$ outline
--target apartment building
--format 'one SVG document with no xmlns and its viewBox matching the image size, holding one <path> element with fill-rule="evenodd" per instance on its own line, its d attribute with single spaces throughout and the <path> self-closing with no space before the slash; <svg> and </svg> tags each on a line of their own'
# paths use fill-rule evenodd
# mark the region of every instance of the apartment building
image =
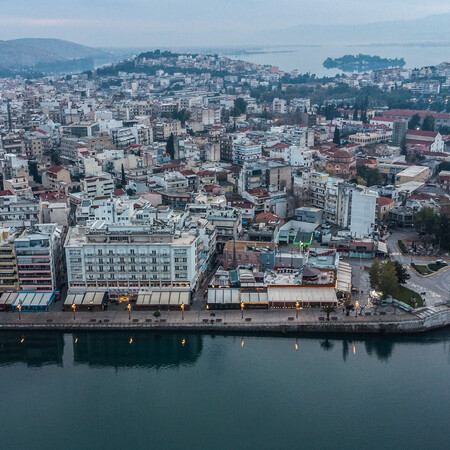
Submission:
<svg viewBox="0 0 450 450">
<path fill-rule="evenodd" d="M 65 243 L 68 283 L 70 289 L 109 291 L 110 298 L 120 295 L 134 296 L 141 288 L 158 287 L 188 286 L 195 290 L 207 259 L 203 250 L 201 236 L 206 229 L 197 227 L 189 230 L 177 231 L 171 223 L 158 226 L 125 224 L 121 225 L 106 224 L 102 221 L 97 221 L 89 227 L 70 227 Z"/>
<path fill-rule="evenodd" d="M 27 196 L 32 197 L 32 192 L 31 188 L 29 185 L 29 181 L 27 177 L 23 176 L 18 176 L 7 180 L 3 181 L 4 190 L 9 191 L 18 196 Z"/>
<path fill-rule="evenodd" d="M 60 155 L 62 159 L 69 163 L 77 163 L 78 159 L 79 149 L 86 148 L 86 144 L 82 141 L 77 138 L 63 136 L 61 139 L 60 149 L 62 150 Z"/>
<path fill-rule="evenodd" d="M 39 222 L 39 205 L 36 200 L 26 197 L 19 197 L 10 191 L 0 191 L 0 223 L 5 227 L 30 227 Z"/>
<path fill-rule="evenodd" d="M 92 198 L 106 196 L 110 196 L 114 191 L 114 182 L 110 174 L 106 173 L 102 173 L 101 176 L 96 176 L 84 178 L 82 181 L 82 189 L 85 194 L 88 198 Z"/>
<path fill-rule="evenodd" d="M 262 152 L 261 145 L 252 143 L 248 140 L 240 140 L 233 143 L 232 158 L 233 164 L 240 166 L 242 166 L 246 163 L 256 162 L 260 160 Z"/>
<path fill-rule="evenodd" d="M 11 291 L 17 291 L 19 287 L 18 273 L 16 255 L 14 243 L 14 239 L 20 234 L 21 229 L 0 228 L 0 293 Z"/>
<path fill-rule="evenodd" d="M 61 287 L 63 271 L 63 250 L 62 246 L 63 232 L 63 228 L 54 224 L 38 224 L 30 230 L 25 231 L 20 237 L 16 238 L 14 242 L 19 276 L 19 288 L 23 291 L 52 291 L 57 290 Z"/>
<path fill-rule="evenodd" d="M 62 166 L 51 166 L 48 170 L 43 173 L 42 178 L 42 184 L 49 190 L 64 193 L 67 191 L 67 186 L 71 181 L 70 171 Z"/>
<path fill-rule="evenodd" d="M 217 228 L 217 250 L 222 251 L 225 244 L 228 240 L 238 238 L 242 231 L 242 212 L 239 208 L 226 207 L 219 209 L 210 209 L 206 215 L 207 220 Z"/>
<path fill-rule="evenodd" d="M 45 154 L 49 154 L 52 148 L 53 144 L 53 140 L 49 134 L 41 130 L 39 130 L 32 132 L 28 132 L 24 134 L 24 138 L 25 152 L 27 156 L 31 158 L 38 159 L 42 158 Z"/>
<path fill-rule="evenodd" d="M 366 190 L 354 189 L 352 193 L 351 218 L 350 228 L 351 236 L 355 238 L 361 238 L 370 236 L 373 233 L 376 220 L 377 198 L 379 194 Z"/>
<path fill-rule="evenodd" d="M 345 184 L 343 180 L 331 177 L 325 173 L 315 172 L 311 175 L 310 186 L 310 200 L 311 206 L 323 209 L 323 220 L 346 228 L 349 223 L 349 215 L 351 190 Z"/>
<path fill-rule="evenodd" d="M 159 141 L 163 141 L 167 140 L 172 133 L 175 137 L 181 135 L 181 122 L 178 120 L 171 120 L 165 119 L 157 121 L 153 124 L 154 129 L 153 133 L 155 140 Z"/>
</svg>

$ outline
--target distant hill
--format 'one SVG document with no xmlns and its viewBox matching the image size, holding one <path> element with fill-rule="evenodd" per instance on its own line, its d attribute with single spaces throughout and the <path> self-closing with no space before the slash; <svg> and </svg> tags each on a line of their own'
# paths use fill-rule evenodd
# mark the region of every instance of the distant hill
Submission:
<svg viewBox="0 0 450 450">
<path fill-rule="evenodd" d="M 10 69 L 21 69 L 29 67 L 33 67 L 40 62 L 47 63 L 53 63 L 66 59 L 44 50 L 38 50 L 35 48 L 8 41 L 0 41 L 0 67 Z"/>
<path fill-rule="evenodd" d="M 12 71 L 35 70 L 46 73 L 52 72 L 61 73 L 75 71 L 80 71 L 92 69 L 97 65 L 113 62 L 115 57 L 112 53 L 98 49 L 58 39 L 51 39 L 27 38 L 7 41 L 0 41 L 0 69 L 5 69 Z"/>
<path fill-rule="evenodd" d="M 108 54 L 108 53 L 98 49 L 67 41 L 58 39 L 32 38 L 23 38 L 7 41 L 9 42 L 16 43 L 27 47 L 31 47 L 51 54 L 56 55 L 63 59 L 74 59 L 90 57 L 94 58 L 97 57 L 102 57 Z"/>
</svg>

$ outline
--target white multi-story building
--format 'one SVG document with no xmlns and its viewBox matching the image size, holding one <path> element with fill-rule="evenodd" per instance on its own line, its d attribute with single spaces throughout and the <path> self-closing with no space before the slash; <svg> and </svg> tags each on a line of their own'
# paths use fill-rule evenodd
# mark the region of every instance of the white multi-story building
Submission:
<svg viewBox="0 0 450 450">
<path fill-rule="evenodd" d="M 354 189 L 352 193 L 351 210 L 351 217 L 350 230 L 352 237 L 359 238 L 370 236 L 374 230 L 376 214 L 376 200 L 378 196 L 377 193 L 371 191 L 365 190 Z"/>
<path fill-rule="evenodd" d="M 275 98 L 272 103 L 272 111 L 276 114 L 286 114 L 287 111 L 286 100 L 277 98 Z"/>
<path fill-rule="evenodd" d="M 5 227 L 31 227 L 39 222 L 39 204 L 36 200 L 25 197 L 19 197 L 11 192 L 9 191 L 0 191 L 0 223 Z"/>
<path fill-rule="evenodd" d="M 242 166 L 246 163 L 257 161 L 261 160 L 261 154 L 262 152 L 261 145 L 252 143 L 248 140 L 242 139 L 233 143 L 233 147 L 232 154 L 233 163 L 237 165 Z"/>
<path fill-rule="evenodd" d="M 73 227 L 69 229 L 65 244 L 67 263 L 68 286 L 72 290 L 99 290 L 108 291 L 110 295 L 135 295 L 140 289 L 154 287 L 189 286 L 192 290 L 196 288 L 207 263 L 207 257 L 204 245 L 204 237 L 208 235 L 207 221 L 203 221 L 203 227 L 196 223 L 194 227 L 180 231 L 172 224 L 156 226 L 149 225 L 109 224 L 99 220 L 89 227 Z"/>
<path fill-rule="evenodd" d="M 88 177 L 82 180 L 83 191 L 88 198 L 93 198 L 98 197 L 107 196 L 111 195 L 114 191 L 114 182 L 110 174 L 106 173 L 102 173 L 100 176 Z"/>
</svg>

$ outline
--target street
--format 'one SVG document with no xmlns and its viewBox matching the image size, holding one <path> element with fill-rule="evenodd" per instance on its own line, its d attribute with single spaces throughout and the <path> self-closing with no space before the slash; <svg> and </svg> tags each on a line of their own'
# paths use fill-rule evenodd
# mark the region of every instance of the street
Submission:
<svg viewBox="0 0 450 450">
<path fill-rule="evenodd" d="M 417 275 L 410 267 L 411 262 L 421 265 L 425 265 L 436 259 L 405 255 L 402 254 L 396 241 L 406 239 L 417 239 L 417 235 L 414 231 L 404 230 L 399 231 L 394 230 L 387 240 L 388 248 L 391 258 L 398 261 L 407 268 L 408 272 L 411 277 L 406 286 L 420 293 L 426 292 L 425 297 L 427 306 L 432 306 L 438 302 L 450 299 L 450 269 L 446 270 L 442 272 L 425 278 Z"/>
</svg>

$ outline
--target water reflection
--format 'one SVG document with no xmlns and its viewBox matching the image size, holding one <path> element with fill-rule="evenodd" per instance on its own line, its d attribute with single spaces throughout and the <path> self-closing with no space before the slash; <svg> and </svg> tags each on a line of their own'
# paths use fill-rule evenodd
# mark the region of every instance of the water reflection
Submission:
<svg viewBox="0 0 450 450">
<path fill-rule="evenodd" d="M 325 351 L 329 351 L 334 347 L 334 343 L 328 339 L 326 339 L 320 343 L 321 348 L 325 350 Z"/>
<path fill-rule="evenodd" d="M 59 333 L 39 332 L 28 332 L 22 333 L 2 332 L 0 335 L 0 366 L 10 365 L 16 363 L 24 363 L 28 366 L 33 367 L 38 367 L 49 364 L 58 365 L 62 365 L 62 361 L 64 345 L 64 339 L 63 334 Z"/>
<path fill-rule="evenodd" d="M 90 332 L 83 332 L 65 336 L 73 343 L 66 357 L 71 357 L 72 349 L 74 363 L 82 365 L 112 367 L 147 367 L 160 368 L 194 364 L 199 358 L 202 352 L 204 339 L 214 339 L 215 335 L 168 333 Z M 236 339 L 236 344 L 242 348 L 253 345 L 254 340 L 267 339 L 289 339 L 289 349 L 302 355 L 302 340 L 316 340 L 319 344 L 319 352 L 341 352 L 344 363 L 350 357 L 357 357 L 362 354 L 373 356 L 382 361 L 388 361 L 393 354 L 396 345 L 411 344 L 425 345 L 440 342 L 448 342 L 450 338 L 450 330 L 446 329 L 415 336 L 335 335 L 300 334 L 296 337 L 288 336 L 280 337 L 264 335 L 243 337 Z M 0 332 L 0 366 L 23 363 L 31 367 L 39 367 L 45 365 L 62 365 L 64 348 L 64 334 L 53 332 Z"/>
<path fill-rule="evenodd" d="M 75 333 L 73 339 L 74 359 L 75 363 L 93 366 L 128 367 L 154 367 L 158 368 L 191 364 L 195 363 L 201 353 L 203 346 L 203 337 L 199 334 L 186 335 L 182 334 L 167 334 L 139 333 L 113 332 L 104 332 L 100 333 Z"/>
</svg>

